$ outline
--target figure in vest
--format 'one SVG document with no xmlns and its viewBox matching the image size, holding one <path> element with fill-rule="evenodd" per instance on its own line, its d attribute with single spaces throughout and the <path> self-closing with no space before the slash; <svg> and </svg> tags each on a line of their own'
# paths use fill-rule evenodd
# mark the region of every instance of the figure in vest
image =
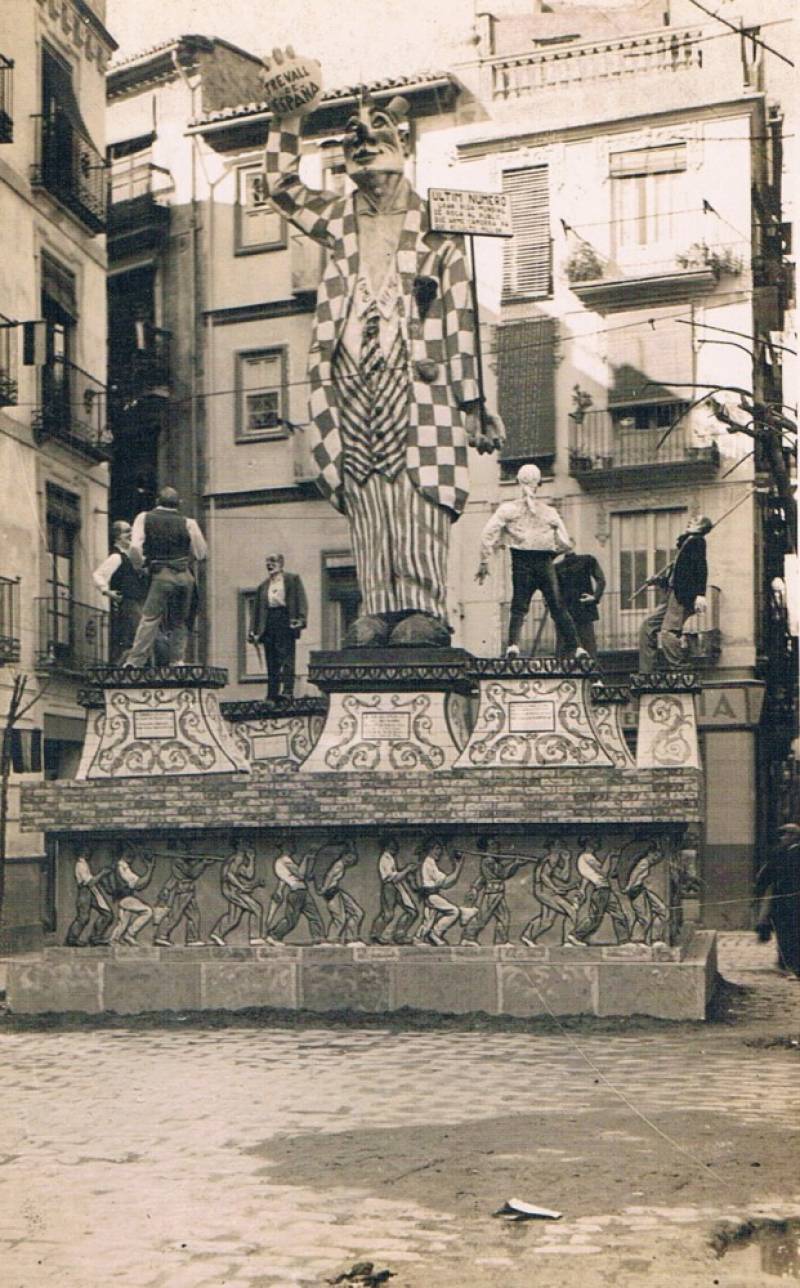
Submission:
<svg viewBox="0 0 800 1288">
<path fill-rule="evenodd" d="M 160 630 L 166 636 L 169 665 L 179 665 L 184 662 L 188 638 L 188 628 L 196 591 L 191 562 L 205 559 L 207 552 L 206 542 L 196 522 L 178 513 L 180 502 L 175 488 L 165 487 L 159 494 L 155 509 L 137 514 L 132 527 L 131 556 L 145 559 L 151 575 L 150 585 L 132 647 L 124 663 L 127 668 L 147 666 Z"/>
<path fill-rule="evenodd" d="M 476 336 L 463 238 L 430 231 L 425 203 L 404 178 L 406 101 L 396 97 L 384 108 L 362 94 L 344 130 L 343 147 L 346 171 L 356 190 L 346 195 L 307 188 L 298 177 L 301 119 L 319 99 L 319 67 L 287 50 L 266 61 L 265 94 L 273 115 L 266 148 L 266 185 L 278 212 L 325 248 L 327 261 L 317 295 L 309 362 L 311 442 L 319 489 L 348 520 L 363 611 L 344 639 L 347 646 L 404 645 L 449 646 L 451 631 L 447 623 L 446 586 L 450 527 L 464 510 L 468 489 L 467 445 L 489 453 L 501 445 L 504 433 L 500 419 L 482 412 L 475 360 Z"/>
</svg>

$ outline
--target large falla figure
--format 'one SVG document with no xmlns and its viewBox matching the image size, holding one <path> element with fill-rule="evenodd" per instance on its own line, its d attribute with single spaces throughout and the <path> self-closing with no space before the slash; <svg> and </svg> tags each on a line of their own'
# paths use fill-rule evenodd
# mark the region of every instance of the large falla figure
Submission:
<svg viewBox="0 0 800 1288">
<path fill-rule="evenodd" d="M 348 519 L 363 609 L 344 642 L 350 646 L 449 646 L 451 633 L 445 608 L 450 527 L 464 510 L 468 491 L 468 444 L 485 453 L 500 447 L 504 435 L 501 420 L 483 411 L 477 378 L 475 322 L 462 237 L 430 231 L 426 205 L 404 177 L 407 102 L 396 97 L 384 108 L 362 93 L 345 128 L 343 146 L 346 171 L 356 190 L 346 195 L 307 188 L 298 176 L 301 119 L 319 100 L 319 64 L 299 59 L 288 49 L 265 60 L 267 100 L 273 114 L 266 150 L 266 184 L 274 206 L 293 224 L 324 247 L 327 253 L 314 319 L 309 365 L 312 455 L 321 491 Z"/>
</svg>

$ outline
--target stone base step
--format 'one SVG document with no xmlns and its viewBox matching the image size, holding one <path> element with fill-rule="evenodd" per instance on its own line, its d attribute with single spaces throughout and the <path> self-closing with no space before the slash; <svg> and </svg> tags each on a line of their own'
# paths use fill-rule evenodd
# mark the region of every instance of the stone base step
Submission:
<svg viewBox="0 0 800 1288">
<path fill-rule="evenodd" d="M 518 945 L 473 948 L 383 947 L 176 948 L 127 947 L 74 949 L 54 948 L 8 962 L 7 1004 L 14 1014 L 39 1014 L 61 1012 L 134 1014 L 163 1011 L 234 1010 L 257 1007 L 321 1013 L 339 1011 L 381 1014 L 407 1008 L 441 1014 L 482 1012 L 493 1015 L 643 1015 L 676 1020 L 704 1020 L 716 975 L 716 934 L 712 931 L 697 931 L 678 949 L 634 945 L 576 948 L 528 948 Z"/>
</svg>

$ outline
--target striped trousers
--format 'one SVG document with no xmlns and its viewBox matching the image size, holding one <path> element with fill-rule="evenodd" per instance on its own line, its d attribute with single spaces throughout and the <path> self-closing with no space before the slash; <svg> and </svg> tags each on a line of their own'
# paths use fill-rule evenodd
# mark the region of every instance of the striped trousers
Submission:
<svg viewBox="0 0 800 1288">
<path fill-rule="evenodd" d="M 362 603 L 362 612 L 369 615 L 408 611 L 428 613 L 447 621 L 447 568 L 451 520 L 448 511 L 428 499 L 411 484 L 406 471 L 402 470 L 393 480 L 374 472 L 361 484 L 344 472 L 344 498 Z"/>
</svg>

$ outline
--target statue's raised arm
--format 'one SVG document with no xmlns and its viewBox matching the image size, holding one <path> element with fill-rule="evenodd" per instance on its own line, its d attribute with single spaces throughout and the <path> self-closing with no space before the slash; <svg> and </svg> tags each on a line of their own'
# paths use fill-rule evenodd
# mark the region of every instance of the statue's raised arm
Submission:
<svg viewBox="0 0 800 1288">
<path fill-rule="evenodd" d="M 322 95 L 319 65 L 286 49 L 265 63 L 265 93 L 272 115 L 265 160 L 267 190 L 278 211 L 326 249 L 327 258 L 317 296 L 309 363 L 311 444 L 319 488 L 348 518 L 363 610 L 347 636 L 346 645 L 450 645 L 446 598 L 449 531 L 466 504 L 468 489 L 467 445 L 493 452 L 503 441 L 502 422 L 484 410 L 477 377 L 476 330 L 463 237 L 431 231 L 425 202 L 411 187 L 404 174 L 409 138 L 409 104 L 399 96 L 379 103 L 362 90 L 355 92 L 341 147 L 352 190 L 341 194 L 309 189 L 298 176 L 302 119 Z"/>
</svg>

